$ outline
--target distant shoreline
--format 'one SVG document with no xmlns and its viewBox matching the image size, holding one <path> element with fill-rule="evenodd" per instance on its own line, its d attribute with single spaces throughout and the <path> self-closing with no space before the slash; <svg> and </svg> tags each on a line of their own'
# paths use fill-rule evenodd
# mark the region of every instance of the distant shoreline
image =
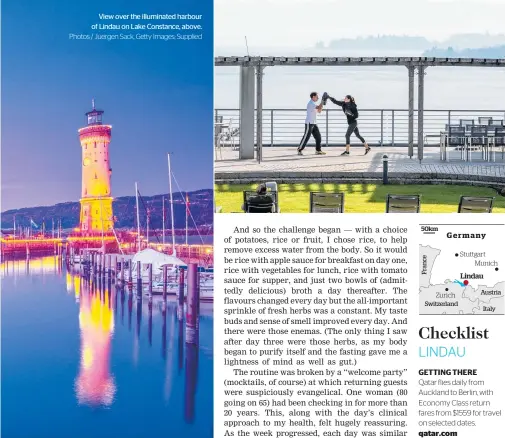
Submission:
<svg viewBox="0 0 505 438">
<path fill-rule="evenodd" d="M 352 52 L 356 51 L 363 52 L 377 52 L 384 56 L 394 52 L 403 52 L 411 56 L 433 56 L 432 53 L 438 52 L 438 56 L 449 57 L 450 52 L 455 57 L 495 57 L 500 58 L 505 56 L 505 34 L 456 34 L 444 40 L 439 41 L 422 36 L 396 35 L 372 35 L 354 38 L 340 38 L 324 42 L 320 41 L 311 46 L 301 47 L 299 45 L 282 47 L 262 46 L 249 46 L 249 55 L 254 56 L 274 56 L 285 56 L 295 52 L 299 53 L 330 52 L 335 55 L 344 56 L 353 56 Z M 246 47 L 241 45 L 234 47 L 217 44 L 215 50 L 217 56 L 247 56 Z M 339 52 L 349 52 L 345 54 Z"/>
<path fill-rule="evenodd" d="M 430 57 L 441 57 L 464 58 L 505 58 L 505 45 L 497 46 L 485 48 L 475 49 L 470 49 L 456 50 L 451 47 L 445 49 L 434 47 L 424 52 L 423 51 L 423 56 Z"/>
</svg>

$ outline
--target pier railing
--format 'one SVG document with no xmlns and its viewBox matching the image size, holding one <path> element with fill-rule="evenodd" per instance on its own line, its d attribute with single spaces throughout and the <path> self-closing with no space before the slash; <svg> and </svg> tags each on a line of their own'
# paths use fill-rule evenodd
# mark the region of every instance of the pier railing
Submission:
<svg viewBox="0 0 505 438">
<path fill-rule="evenodd" d="M 408 109 L 359 109 L 359 115 L 358 124 L 360 132 L 370 145 L 377 146 L 408 146 L 408 133 L 409 113 Z M 263 109 L 262 113 L 263 131 L 263 146 L 294 146 L 299 144 L 303 132 L 306 110 L 302 109 Z M 498 120 L 505 120 L 505 109 L 503 110 L 423 110 L 424 125 L 423 134 L 426 146 L 439 144 L 440 132 L 444 130 L 447 124 L 459 124 L 459 120 L 474 120 L 477 125 L 479 117 L 491 117 Z M 340 146 L 345 144 L 345 134 L 347 127 L 347 122 L 345 116 L 340 108 L 326 108 L 318 116 L 318 124 L 322 137 L 322 144 L 326 146 Z M 233 131 L 240 127 L 240 109 L 215 109 L 215 120 L 222 120 L 226 131 Z M 236 132 L 234 139 L 223 137 L 223 145 L 227 146 L 232 144 L 239 145 L 240 139 Z M 417 144 L 417 109 L 414 113 L 414 144 Z M 353 135 L 350 142 L 354 143 L 358 141 Z M 255 139 L 256 137 L 256 122 L 255 124 Z"/>
</svg>

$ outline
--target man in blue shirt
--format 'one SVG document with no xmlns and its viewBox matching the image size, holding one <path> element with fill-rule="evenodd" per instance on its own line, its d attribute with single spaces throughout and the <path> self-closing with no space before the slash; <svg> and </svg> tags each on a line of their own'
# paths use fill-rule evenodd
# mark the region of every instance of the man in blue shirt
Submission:
<svg viewBox="0 0 505 438">
<path fill-rule="evenodd" d="M 316 142 L 316 154 L 321 155 L 326 155 L 321 149 L 321 135 L 319 129 L 317 125 L 317 114 L 322 111 L 323 103 L 317 105 L 316 101 L 320 100 L 317 92 L 312 92 L 310 95 L 310 99 L 307 105 L 307 112 L 305 122 L 305 127 L 304 134 L 300 143 L 297 150 L 299 155 L 303 155 L 302 151 L 303 151 L 312 134 Z"/>
</svg>

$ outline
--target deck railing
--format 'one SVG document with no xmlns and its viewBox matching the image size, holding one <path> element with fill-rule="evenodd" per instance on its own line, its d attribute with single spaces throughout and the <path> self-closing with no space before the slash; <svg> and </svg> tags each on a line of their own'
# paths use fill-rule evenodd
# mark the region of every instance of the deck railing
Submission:
<svg viewBox="0 0 505 438">
<path fill-rule="evenodd" d="M 358 125 L 361 134 L 371 146 L 408 146 L 408 131 L 409 113 L 408 109 L 359 109 Z M 263 146 L 293 146 L 298 145 L 303 134 L 306 111 L 302 109 L 263 109 L 262 113 L 263 131 Z M 459 124 L 460 119 L 469 120 L 473 119 L 477 125 L 479 117 L 491 117 L 498 120 L 505 120 L 505 110 L 423 110 L 424 125 L 423 134 L 426 146 L 439 144 L 440 132 L 444 130 L 447 124 Z M 345 144 L 345 134 L 347 127 L 346 117 L 340 108 L 325 109 L 318 117 L 318 126 L 321 132 L 323 146 L 340 146 Z M 226 125 L 230 124 L 232 128 L 239 128 L 240 109 L 215 109 L 216 120 L 220 116 Z M 417 144 L 418 135 L 417 126 L 417 109 L 414 113 L 414 144 Z M 359 142 L 356 137 L 351 136 L 351 143 Z M 239 145 L 239 135 L 234 140 L 235 145 Z M 256 137 L 256 122 L 255 124 L 255 139 Z"/>
</svg>

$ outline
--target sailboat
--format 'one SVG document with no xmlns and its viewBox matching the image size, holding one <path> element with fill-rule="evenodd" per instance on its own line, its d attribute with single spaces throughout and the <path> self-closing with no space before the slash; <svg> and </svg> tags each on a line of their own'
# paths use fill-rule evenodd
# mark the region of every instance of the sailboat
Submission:
<svg viewBox="0 0 505 438">
<path fill-rule="evenodd" d="M 139 192 L 137 183 L 135 184 L 137 216 L 137 251 L 133 257 L 129 261 L 132 265 L 132 280 L 135 284 L 137 280 L 137 263 L 141 262 L 141 273 L 140 278 L 143 284 L 149 283 L 149 269 L 148 265 L 152 265 L 152 285 L 154 293 L 163 293 L 163 276 L 164 266 L 167 270 L 167 293 L 171 295 L 177 295 L 179 288 L 179 269 L 187 269 L 187 264 L 177 257 L 177 252 L 175 238 L 175 228 L 172 183 L 172 176 L 170 154 L 168 154 L 169 188 L 169 195 L 171 222 L 172 246 L 172 254 L 167 254 L 148 247 L 142 250 L 140 218 Z M 205 301 L 211 301 L 213 298 L 213 269 L 206 269 L 201 267 L 197 269 L 200 273 L 200 297 Z M 165 248 L 165 206 L 163 197 L 163 248 Z M 188 242 L 187 237 L 187 226 L 189 211 L 188 201 L 186 201 L 186 243 Z"/>
<path fill-rule="evenodd" d="M 136 195 L 137 217 L 137 252 L 130 261 L 133 267 L 132 272 L 132 279 L 135 283 L 138 280 L 136 266 L 139 261 L 141 264 L 141 279 L 143 283 L 149 281 L 149 269 L 148 265 L 152 265 L 152 278 L 153 284 L 163 283 L 163 273 L 164 267 L 166 267 L 169 281 L 176 280 L 180 268 L 187 268 L 186 263 L 178 258 L 176 254 L 174 224 L 173 223 L 173 204 L 171 201 L 172 229 L 172 243 L 173 247 L 172 256 L 148 247 L 142 250 L 140 227 L 139 192 L 137 182 L 135 185 Z M 170 198 L 172 202 L 171 189 L 171 181 L 170 184 Z M 169 165 L 170 168 L 170 160 Z"/>
</svg>

